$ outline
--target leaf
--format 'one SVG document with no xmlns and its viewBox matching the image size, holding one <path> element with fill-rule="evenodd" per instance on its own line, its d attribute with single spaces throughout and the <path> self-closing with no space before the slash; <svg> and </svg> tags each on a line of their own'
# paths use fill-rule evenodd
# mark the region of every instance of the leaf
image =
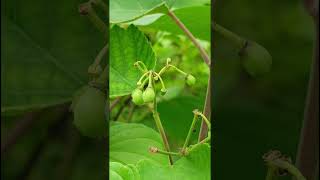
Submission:
<svg viewBox="0 0 320 180">
<path fill-rule="evenodd" d="M 92 27 L 89 21 L 77 14 L 76 9 L 79 2 L 75 0 L 68 1 L 58 0 L 53 2 L 49 2 L 44 0 L 35 0 L 32 4 L 22 0 L 18 2 L 10 1 L 4 3 L 1 1 L 4 14 L 1 17 L 1 35 L 2 39 L 1 58 L 1 99 L 2 97 L 1 105 L 2 113 L 14 114 L 21 112 L 33 110 L 50 106 L 60 102 L 69 101 L 74 91 L 86 83 L 87 79 L 87 68 L 92 62 L 98 50 L 102 47 L 105 40 L 102 35 Z"/>
<path fill-rule="evenodd" d="M 149 147 L 153 146 L 154 147 L 163 148 L 163 144 L 160 135 L 154 130 L 141 124 L 137 124 L 131 123 L 130 124 L 124 123 L 112 123 L 110 129 L 110 140 L 109 157 L 111 161 L 118 162 L 124 164 L 134 164 L 141 160 L 146 159 L 156 164 L 164 164 L 168 163 L 168 158 L 162 155 L 152 154 L 149 151 Z"/>
<path fill-rule="evenodd" d="M 119 27 L 120 26 L 115 26 L 111 29 L 110 34 L 110 61 L 109 59 L 110 67 L 110 79 L 109 95 L 111 98 L 114 97 L 126 95 L 131 93 L 137 86 L 136 84 L 142 74 L 133 64 L 138 60 L 144 62 L 148 69 L 153 69 L 156 63 L 156 59 L 152 48 L 145 35 L 134 26 L 130 25 L 126 30 Z"/>
<path fill-rule="evenodd" d="M 210 6 L 198 6 L 194 7 L 189 7 L 178 9 L 174 11 L 175 15 L 179 18 L 195 37 L 203 40 L 210 41 L 211 25 L 211 13 Z M 169 16 L 163 15 L 164 16 L 158 15 L 151 16 L 147 16 L 134 22 L 135 25 L 140 26 L 144 28 L 150 28 L 156 30 L 166 31 L 174 34 L 178 34 L 185 35 L 185 34 L 175 23 Z"/>
<path fill-rule="evenodd" d="M 168 9 L 165 3 L 161 0 L 138 0 L 140 1 L 134 0 L 111 0 L 110 3 L 110 23 L 122 23 L 134 20 L 139 18 L 145 15 L 159 13 L 165 13 L 169 10 Z"/>
<path fill-rule="evenodd" d="M 182 8 L 186 7 L 190 7 L 208 4 L 210 4 L 210 0 L 187 0 L 189 1 L 181 0 L 140 0 L 139 1 L 133 0 L 111 0 L 110 3 L 110 23 L 124 23 L 136 20 L 143 17 L 150 15 L 159 14 L 166 14 L 169 8 L 173 10 Z"/>
<path fill-rule="evenodd" d="M 109 165 L 110 166 L 109 171 L 109 175 L 110 173 L 109 179 L 114 180 L 140 180 L 140 175 L 136 166 L 132 165 L 124 165 L 120 163 L 116 162 L 110 162 Z"/>
<path fill-rule="evenodd" d="M 174 163 L 173 166 L 167 165 L 158 165 L 151 162 L 147 160 L 141 161 L 136 165 L 138 169 L 142 180 L 147 180 L 151 179 L 156 180 L 199 180 L 207 180 L 211 179 L 211 172 L 210 163 L 211 159 L 210 146 L 207 144 L 201 144 L 193 149 L 190 154 L 185 157 L 181 158 Z"/>
</svg>

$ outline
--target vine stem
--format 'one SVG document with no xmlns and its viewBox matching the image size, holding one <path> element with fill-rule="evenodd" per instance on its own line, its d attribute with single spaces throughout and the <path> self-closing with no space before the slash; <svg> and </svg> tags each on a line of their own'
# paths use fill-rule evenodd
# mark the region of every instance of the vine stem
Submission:
<svg viewBox="0 0 320 180">
<path fill-rule="evenodd" d="M 209 57 L 209 56 L 204 49 L 196 39 L 193 35 L 188 29 L 180 20 L 174 13 L 174 12 L 170 10 L 169 9 L 168 14 L 173 20 L 180 28 L 190 39 L 197 48 L 199 51 L 205 63 L 210 67 L 211 67 L 211 61 Z M 211 95 L 210 91 L 211 89 L 211 82 L 210 84 L 211 79 L 209 76 L 207 91 L 204 108 L 204 115 L 210 119 L 211 111 L 211 99 L 210 101 Z M 199 142 L 203 140 L 206 136 L 207 131 L 208 133 L 208 128 L 205 122 L 202 121 L 199 136 Z"/>
<path fill-rule="evenodd" d="M 203 113 L 206 118 L 207 116 L 209 120 L 212 119 L 211 114 L 211 82 L 211 76 L 209 76 L 208 83 L 208 85 L 206 95 L 205 103 L 204 105 L 204 109 Z M 203 120 L 202 119 L 200 131 L 199 133 L 198 142 L 200 142 L 205 139 L 208 131 L 208 127 L 207 123 Z"/>
<path fill-rule="evenodd" d="M 165 133 L 164 129 L 161 122 L 159 114 L 157 111 L 157 105 L 156 96 L 154 97 L 153 106 L 153 110 L 152 108 L 153 113 L 153 117 L 155 121 L 155 123 L 160 134 L 166 151 L 171 153 L 169 144 L 167 138 L 167 137 Z M 170 165 L 173 165 L 173 162 L 171 154 L 168 154 L 169 161 Z M 152 77 L 151 77 L 153 85 L 154 87 L 154 81 Z"/>
<path fill-rule="evenodd" d="M 304 113 L 304 118 L 300 136 L 298 151 L 296 158 L 296 165 L 300 170 L 305 177 L 309 180 L 315 180 L 317 175 L 317 165 L 319 162 L 319 31 L 319 10 L 317 9 L 318 5 L 316 5 L 316 0 L 304 0 L 304 5 L 307 11 L 314 21 L 315 29 L 315 37 L 316 39 L 313 52 L 313 62 L 311 66 L 310 77 L 309 82 L 308 93 L 306 99 L 306 103 Z"/>
<path fill-rule="evenodd" d="M 210 64 L 211 60 L 210 60 L 209 56 L 204 49 L 200 44 L 189 30 L 180 20 L 174 13 L 173 11 L 169 10 L 168 9 L 168 14 L 174 21 L 184 32 L 190 39 L 200 52 L 201 55 L 203 59 L 208 66 L 210 66 Z"/>
</svg>

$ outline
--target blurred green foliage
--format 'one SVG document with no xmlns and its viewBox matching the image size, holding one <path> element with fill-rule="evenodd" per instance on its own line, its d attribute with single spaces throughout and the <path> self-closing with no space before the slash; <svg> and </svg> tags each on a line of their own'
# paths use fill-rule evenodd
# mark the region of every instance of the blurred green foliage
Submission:
<svg viewBox="0 0 320 180">
<path fill-rule="evenodd" d="M 217 1 L 214 8 L 214 20 L 225 27 L 241 36 L 257 42 L 263 46 L 269 51 L 273 58 L 272 71 L 257 79 L 249 76 L 243 69 L 235 48 L 218 34 L 214 34 L 214 49 L 213 53 L 215 63 L 213 72 L 214 82 L 213 106 L 214 118 L 213 133 L 215 137 L 214 142 L 213 162 L 215 179 L 223 180 L 236 179 L 265 179 L 266 170 L 261 156 L 271 149 L 279 150 L 295 159 L 299 139 L 299 135 L 303 117 L 303 113 L 309 75 L 310 62 L 312 58 L 313 34 L 313 28 L 311 19 L 305 11 L 300 0 L 287 1 L 266 0 L 260 1 L 245 0 L 241 1 Z"/>
</svg>

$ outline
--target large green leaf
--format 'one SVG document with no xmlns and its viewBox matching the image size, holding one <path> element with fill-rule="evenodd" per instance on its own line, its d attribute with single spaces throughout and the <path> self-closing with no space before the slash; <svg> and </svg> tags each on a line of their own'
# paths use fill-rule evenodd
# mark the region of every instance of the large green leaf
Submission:
<svg viewBox="0 0 320 180">
<path fill-rule="evenodd" d="M 193 149 L 190 154 L 176 161 L 173 166 L 167 165 L 158 165 L 151 162 L 147 160 L 141 161 L 137 164 L 138 169 L 140 174 L 141 180 L 147 180 L 151 179 L 156 180 L 199 180 L 207 180 L 211 179 L 211 159 L 210 146 L 207 144 L 201 144 Z"/>
<path fill-rule="evenodd" d="M 135 26 L 131 25 L 126 29 L 121 28 L 116 25 L 110 30 L 110 61 L 109 59 L 110 67 L 110 77 L 109 96 L 112 97 L 121 96 L 129 94 L 136 88 L 136 84 L 142 74 L 138 69 L 134 67 L 134 63 L 138 60 L 144 62 L 148 69 L 153 69 L 156 63 L 156 59 L 153 51 L 150 44 L 147 39 L 145 35 Z"/>
<path fill-rule="evenodd" d="M 111 161 L 118 162 L 125 164 L 134 164 L 141 160 L 146 159 L 156 164 L 164 164 L 168 163 L 168 158 L 162 155 L 152 154 L 149 151 L 149 147 L 154 147 L 163 148 L 163 144 L 160 135 L 154 130 L 141 124 L 137 124 L 131 123 L 130 124 L 124 123 L 112 123 L 110 129 L 109 157 Z"/>
<path fill-rule="evenodd" d="M 195 37 L 203 40 L 210 41 L 210 37 L 211 29 L 210 31 L 211 23 L 211 13 L 210 6 L 194 6 L 192 7 L 187 7 L 175 10 L 174 12 L 176 15 L 185 25 Z M 185 34 L 175 23 L 169 16 L 165 15 L 161 15 L 157 14 L 158 15 L 154 15 L 146 16 L 136 21 L 133 24 L 141 26 L 145 28 L 150 28 L 152 29 L 165 31 L 176 34 Z"/>
<path fill-rule="evenodd" d="M 58 0 L 53 2 L 49 2 L 45 0 L 36 0 L 31 3 L 26 1 L 1 1 L 2 8 L 1 27 L 1 83 L 2 87 L 1 92 L 1 107 L 2 113 L 13 113 L 32 110 L 49 106 L 69 101 L 74 91 L 87 82 L 87 68 L 92 62 L 99 49 L 103 46 L 103 35 L 98 32 L 86 18 L 80 16 L 77 11 L 78 1 L 74 0 L 68 1 Z"/>
<path fill-rule="evenodd" d="M 125 22 L 137 19 L 145 15 L 157 13 L 165 13 L 168 9 L 164 2 L 161 0 L 151 0 L 153 1 L 147 0 L 138 0 L 140 1 L 134 0 L 111 0 L 110 3 L 110 23 L 118 23 Z"/>
<path fill-rule="evenodd" d="M 148 15 L 161 14 L 166 14 L 169 8 L 173 10 L 188 7 L 198 6 L 207 4 L 211 4 L 209 0 L 153 0 L 138 0 L 140 1 L 134 0 L 111 0 L 110 3 L 110 23 L 123 23 L 133 21 Z"/>
<path fill-rule="evenodd" d="M 124 165 L 120 163 L 116 162 L 110 162 L 109 165 L 110 166 L 109 171 L 109 179 L 112 180 L 140 180 L 140 175 L 136 166 L 132 165 Z"/>
<path fill-rule="evenodd" d="M 210 146 L 207 144 L 200 144 L 195 147 L 190 151 L 188 155 L 183 157 L 176 161 L 173 165 L 157 164 L 151 161 L 147 160 L 143 160 L 139 161 L 136 165 L 124 165 L 119 163 L 115 163 L 111 162 L 110 165 L 111 167 L 109 171 L 111 180 L 133 180 L 137 179 L 142 180 L 150 180 L 148 179 L 157 180 L 207 180 L 211 179 L 211 159 Z"/>
</svg>

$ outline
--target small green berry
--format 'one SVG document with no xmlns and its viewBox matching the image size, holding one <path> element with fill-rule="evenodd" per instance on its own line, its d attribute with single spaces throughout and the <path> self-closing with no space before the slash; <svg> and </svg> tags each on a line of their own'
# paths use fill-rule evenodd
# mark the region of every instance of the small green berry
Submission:
<svg viewBox="0 0 320 180">
<path fill-rule="evenodd" d="M 153 88 L 151 87 L 147 87 L 145 91 L 143 93 L 142 97 L 144 102 L 147 103 L 148 103 L 153 101 L 155 97 L 155 93 Z"/>
<path fill-rule="evenodd" d="M 132 97 L 132 101 L 137 105 L 142 105 L 144 102 L 142 96 L 143 93 L 142 90 L 137 88 L 137 89 L 134 90 L 131 95 Z"/>
<path fill-rule="evenodd" d="M 187 85 L 192 86 L 196 83 L 196 78 L 193 76 L 189 74 L 186 76 L 186 81 Z"/>
<path fill-rule="evenodd" d="M 261 75 L 270 71 L 272 63 L 272 58 L 268 51 L 265 48 L 258 44 L 254 42 L 250 41 L 248 41 L 239 53 L 240 58 L 245 69 L 251 76 L 257 76 Z"/>
<path fill-rule="evenodd" d="M 73 122 L 78 129 L 83 135 L 91 137 L 106 137 L 107 133 L 107 119 L 105 115 L 106 97 L 104 93 L 97 89 L 92 87 L 87 87 L 82 93 L 79 97 L 75 103 L 73 108 L 74 116 L 74 122 Z"/>
<path fill-rule="evenodd" d="M 162 96 L 166 94 L 167 90 L 167 89 L 162 88 L 161 90 L 161 94 Z"/>
</svg>

